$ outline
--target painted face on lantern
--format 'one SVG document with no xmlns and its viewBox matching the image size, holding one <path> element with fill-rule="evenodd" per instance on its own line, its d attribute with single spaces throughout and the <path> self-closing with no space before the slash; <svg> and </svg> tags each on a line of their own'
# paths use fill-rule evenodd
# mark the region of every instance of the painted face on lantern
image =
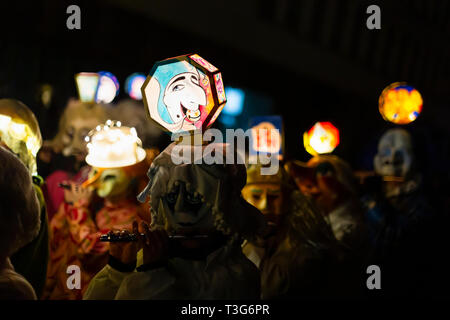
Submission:
<svg viewBox="0 0 450 320">
<path fill-rule="evenodd" d="M 171 191 L 166 194 L 162 199 L 168 222 L 171 228 L 175 230 L 177 234 L 181 234 L 188 235 L 192 233 L 207 233 L 215 229 L 212 213 L 210 209 L 204 201 L 202 196 L 196 192 L 192 192 L 187 190 L 185 181 L 176 181 Z"/>
<path fill-rule="evenodd" d="M 374 159 L 374 165 L 376 173 L 382 176 L 388 176 L 405 177 L 410 171 L 413 162 L 412 145 L 411 138 L 408 132 L 402 129 L 392 129 L 385 133 L 380 140 L 378 147 L 378 152 Z"/>
<path fill-rule="evenodd" d="M 267 219 L 269 224 L 276 225 L 279 223 L 282 214 L 283 202 L 283 196 L 281 190 L 281 185 L 273 183 L 251 183 L 253 184 L 248 184 L 243 188 L 242 193 L 244 199 L 259 210 L 265 215 Z"/>
<path fill-rule="evenodd" d="M 126 194 L 126 192 L 131 182 L 131 178 L 125 173 L 123 169 L 119 168 L 107 169 L 103 169 L 93 168 L 89 174 L 89 178 L 94 180 L 91 185 L 95 188 L 97 195 L 102 198 L 116 197 L 122 194 Z M 95 175 L 97 177 L 95 180 Z"/>
<path fill-rule="evenodd" d="M 199 83 L 200 79 L 199 73 L 195 71 L 193 72 L 187 72 L 176 75 L 169 82 L 164 93 L 164 102 L 171 118 L 174 123 L 178 123 L 184 119 L 193 123 L 200 120 L 201 114 L 200 105 L 206 105 L 206 95 Z"/>
</svg>

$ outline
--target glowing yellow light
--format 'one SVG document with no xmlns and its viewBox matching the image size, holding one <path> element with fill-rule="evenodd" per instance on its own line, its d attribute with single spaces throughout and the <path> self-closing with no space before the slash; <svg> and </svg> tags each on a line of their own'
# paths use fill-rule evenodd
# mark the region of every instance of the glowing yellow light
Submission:
<svg viewBox="0 0 450 320">
<path fill-rule="evenodd" d="M 7 131 L 9 127 L 9 125 L 11 121 L 11 117 L 3 115 L 0 115 L 0 130 L 5 131 Z"/>
<path fill-rule="evenodd" d="M 141 146 L 141 142 L 137 137 L 136 129 L 123 126 L 119 126 L 120 122 L 108 122 L 107 124 L 98 127 L 90 133 L 90 141 L 87 146 L 88 146 L 89 153 L 86 158 L 86 162 L 93 167 L 102 168 L 116 168 L 135 164 L 141 161 L 145 158 L 146 154 L 145 150 Z"/>
<path fill-rule="evenodd" d="M 423 104 L 423 100 L 419 92 L 414 88 L 404 83 L 393 83 L 384 89 L 379 98 L 379 111 L 385 120 L 398 124 L 407 124 L 417 119 L 422 110 Z"/>
<path fill-rule="evenodd" d="M 339 143 L 339 131 L 334 125 L 329 122 L 317 122 L 309 131 L 304 133 L 303 138 L 304 145 L 307 152 L 314 156 L 320 154 L 325 154 L 333 152 Z"/>
<path fill-rule="evenodd" d="M 10 131 L 13 136 L 17 139 L 21 140 L 25 138 L 27 134 L 26 131 L 26 125 L 24 124 L 13 122 L 12 122 L 10 126 Z"/>
<path fill-rule="evenodd" d="M 38 139 L 34 136 L 28 136 L 26 142 L 27 149 L 32 153 L 35 158 L 37 154 L 40 148 L 40 144 Z"/>
</svg>

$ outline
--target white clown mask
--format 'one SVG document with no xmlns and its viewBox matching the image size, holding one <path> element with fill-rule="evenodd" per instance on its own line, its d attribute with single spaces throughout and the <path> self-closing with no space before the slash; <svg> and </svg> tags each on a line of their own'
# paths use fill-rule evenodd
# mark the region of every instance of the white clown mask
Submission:
<svg viewBox="0 0 450 320">
<path fill-rule="evenodd" d="M 378 146 L 378 152 L 374 159 L 374 166 L 377 174 L 383 176 L 388 176 L 405 177 L 410 173 L 414 160 L 411 135 L 406 130 L 402 129 L 390 129 L 380 139 Z"/>
</svg>

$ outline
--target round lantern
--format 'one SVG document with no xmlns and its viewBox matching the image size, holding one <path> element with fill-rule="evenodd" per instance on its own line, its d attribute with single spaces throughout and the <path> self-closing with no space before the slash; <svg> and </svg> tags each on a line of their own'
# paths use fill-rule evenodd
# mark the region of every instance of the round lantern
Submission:
<svg viewBox="0 0 450 320">
<path fill-rule="evenodd" d="M 132 99 L 137 100 L 142 100 L 142 97 L 141 88 L 144 83 L 146 79 L 145 75 L 141 73 L 133 73 L 126 79 L 125 84 L 125 90 L 126 92 Z"/>
<path fill-rule="evenodd" d="M 112 102 L 118 93 L 119 89 L 119 83 L 116 78 L 112 73 L 104 71 L 98 72 L 99 77 L 99 81 L 98 88 L 96 96 L 96 103 L 105 103 L 107 104 Z"/>
<path fill-rule="evenodd" d="M 397 124 L 407 124 L 414 121 L 421 113 L 423 105 L 423 100 L 419 91 L 403 82 L 398 82 L 390 85 L 384 89 L 379 98 L 379 111 L 385 120 Z"/>
</svg>

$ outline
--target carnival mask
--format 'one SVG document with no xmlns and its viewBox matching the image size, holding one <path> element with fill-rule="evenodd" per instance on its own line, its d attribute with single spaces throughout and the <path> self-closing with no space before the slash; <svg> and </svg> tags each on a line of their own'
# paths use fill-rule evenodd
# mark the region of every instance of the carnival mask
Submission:
<svg viewBox="0 0 450 320">
<path fill-rule="evenodd" d="M 383 176 L 388 176 L 405 177 L 410 171 L 413 163 L 412 144 L 411 137 L 408 132 L 402 129 L 391 129 L 386 132 L 379 141 L 378 152 L 374 159 L 374 166 L 377 174 Z"/>
<path fill-rule="evenodd" d="M 214 229 L 213 217 L 211 213 L 211 209 L 204 201 L 202 196 L 197 192 L 192 192 L 187 190 L 185 181 L 176 181 L 171 189 L 162 199 L 166 215 L 169 225 L 179 233 L 188 234 L 192 232 L 196 232 L 200 230 L 207 231 Z"/>
<path fill-rule="evenodd" d="M 248 184 L 243 188 L 242 193 L 244 199 L 263 213 L 267 219 L 269 224 L 278 225 L 283 210 L 283 197 L 280 184 L 266 183 L 254 183 L 252 184 Z"/>
<path fill-rule="evenodd" d="M 89 175 L 90 184 L 94 187 L 98 196 L 102 198 L 115 197 L 119 196 L 126 193 L 132 179 L 121 168 L 105 169 L 92 168 L 92 169 Z"/>
</svg>

